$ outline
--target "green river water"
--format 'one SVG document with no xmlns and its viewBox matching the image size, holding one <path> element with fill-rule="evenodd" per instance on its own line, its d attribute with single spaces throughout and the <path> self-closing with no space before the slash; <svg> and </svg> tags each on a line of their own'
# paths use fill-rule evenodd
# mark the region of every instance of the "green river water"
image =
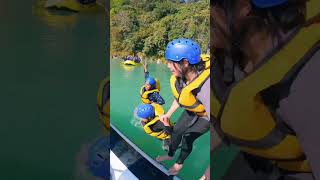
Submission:
<svg viewBox="0 0 320 180">
<path fill-rule="evenodd" d="M 114 59 L 110 62 L 111 86 L 111 100 L 110 98 L 111 107 L 110 111 L 111 115 L 111 123 L 116 127 L 127 137 L 141 149 L 151 157 L 154 159 L 159 155 L 167 154 L 162 150 L 162 146 L 160 141 L 144 133 L 144 132 L 138 121 L 134 117 L 134 108 L 141 103 L 139 91 L 144 82 L 143 66 L 126 66 L 121 64 L 119 60 Z M 193 151 L 184 164 L 184 166 L 179 175 L 184 180 L 190 180 L 199 179 L 203 174 L 210 162 L 210 156 L 209 152 L 210 148 L 210 134 L 208 132 L 195 141 Z M 213 166 L 211 170 L 211 179 L 220 180 L 225 172 L 228 168 L 231 162 L 237 153 L 236 148 L 232 147 L 221 146 L 218 151 L 212 154 L 211 159 Z M 169 80 L 171 73 L 165 65 L 157 64 L 149 64 L 148 70 L 152 76 L 160 80 L 161 88 L 161 95 L 167 103 L 163 106 L 166 112 L 172 103 L 173 97 L 170 87 Z M 173 122 L 177 120 L 182 111 L 181 108 L 172 118 Z M 169 168 L 176 162 L 173 160 L 164 163 L 165 167 Z M 177 150 L 176 157 L 179 154 Z"/>
<path fill-rule="evenodd" d="M 155 138 L 145 134 L 141 126 L 135 119 L 133 113 L 135 107 L 141 103 L 139 91 L 144 82 L 144 78 L 143 67 L 141 66 L 132 67 L 123 65 L 116 60 L 112 60 L 111 63 L 111 107 L 111 123 L 114 125 L 126 136 L 140 148 L 151 157 L 155 159 L 157 155 L 167 154 L 162 149 L 162 145 L 160 141 Z M 209 164 L 210 155 L 209 152 L 209 141 L 210 137 L 208 132 L 206 134 L 200 137 L 194 144 L 193 151 L 184 164 L 184 166 L 179 176 L 186 180 L 190 179 L 191 180 L 200 178 Z M 161 90 L 161 95 L 167 103 L 163 106 L 166 112 L 169 108 L 172 103 L 173 99 L 170 87 L 169 80 L 171 73 L 165 65 L 155 64 L 150 64 L 148 68 L 150 75 L 160 80 Z M 180 110 L 173 116 L 172 120 L 176 121 L 182 111 Z M 172 160 L 164 164 L 167 168 L 171 167 L 175 161 Z M 175 155 L 179 155 L 178 151 Z"/>
</svg>

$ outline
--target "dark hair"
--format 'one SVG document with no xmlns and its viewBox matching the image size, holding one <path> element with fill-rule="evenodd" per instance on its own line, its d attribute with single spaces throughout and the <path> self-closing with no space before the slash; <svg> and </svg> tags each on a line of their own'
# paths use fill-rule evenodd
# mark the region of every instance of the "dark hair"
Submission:
<svg viewBox="0 0 320 180">
<path fill-rule="evenodd" d="M 241 38 L 244 31 L 249 29 L 250 27 L 256 31 L 267 30 L 275 39 L 278 33 L 282 32 L 286 33 L 304 24 L 305 20 L 306 0 L 291 0 L 287 2 L 278 6 L 267 8 L 261 8 L 257 7 L 251 2 L 252 9 L 249 17 L 252 17 L 245 22 L 243 26 L 245 28 L 241 32 L 241 34 L 236 33 Z M 234 0 L 225 0 L 226 3 L 225 8 L 229 11 L 233 12 L 236 4 Z M 231 13 L 231 19 L 234 19 L 233 15 Z M 233 29 L 230 30 L 235 33 Z M 230 27 L 232 28 L 232 23 Z"/>
<path fill-rule="evenodd" d="M 196 64 L 189 64 L 189 68 L 188 71 L 191 71 L 196 73 L 200 72 L 204 70 L 205 66 L 204 62 L 201 60 L 200 61 L 200 62 Z M 182 69 L 183 73 L 186 73 L 187 70 L 183 69 L 183 66 L 182 65 L 185 60 L 187 61 L 188 60 L 184 59 L 178 62 L 178 63 Z"/>
<path fill-rule="evenodd" d="M 233 14 L 235 10 L 236 4 L 239 1 L 229 0 L 214 0 L 213 4 L 225 10 L 227 17 L 227 19 L 231 34 L 230 39 L 229 39 L 231 43 L 227 51 L 228 51 L 230 57 L 238 62 L 234 62 L 239 65 L 242 70 L 245 65 L 246 60 L 242 51 L 243 43 L 247 41 L 255 32 L 259 32 L 264 31 L 269 34 L 275 42 L 281 42 L 282 38 L 281 33 L 286 33 L 292 30 L 305 24 L 305 18 L 306 0 L 291 0 L 285 3 L 275 7 L 265 8 L 260 8 L 251 3 L 252 9 L 249 16 L 240 24 L 241 29 L 236 29 L 234 20 L 236 19 Z"/>
<path fill-rule="evenodd" d="M 186 76 L 185 78 L 186 73 L 192 71 L 190 72 L 198 73 L 204 70 L 205 69 L 205 65 L 203 61 L 201 59 L 199 63 L 195 64 L 189 64 L 188 69 L 184 68 L 183 64 L 185 60 L 186 61 L 188 60 L 186 59 L 182 59 L 182 60 L 178 62 L 172 61 L 174 64 L 174 66 L 177 65 L 181 68 L 181 74 L 183 75 L 182 80 L 185 81 L 186 81 Z"/>
<path fill-rule="evenodd" d="M 281 5 L 274 7 L 262 9 L 254 6 L 253 4 L 252 7 L 252 14 L 256 15 L 264 20 L 266 25 L 269 26 L 274 27 L 275 30 L 280 30 L 286 33 L 287 32 L 305 23 L 305 17 L 306 1 L 304 0 L 291 0 Z"/>
</svg>

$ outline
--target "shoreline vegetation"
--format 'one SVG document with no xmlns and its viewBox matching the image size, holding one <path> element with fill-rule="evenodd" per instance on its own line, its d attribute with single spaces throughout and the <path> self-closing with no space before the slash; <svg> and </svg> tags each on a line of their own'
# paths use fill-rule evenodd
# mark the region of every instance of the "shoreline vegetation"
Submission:
<svg viewBox="0 0 320 180">
<path fill-rule="evenodd" d="M 150 57 L 146 57 L 142 58 L 139 56 L 141 58 L 141 62 L 139 63 L 143 63 L 145 62 L 150 63 L 165 64 L 166 62 L 166 61 L 164 57 L 160 58 Z M 121 61 L 119 62 L 124 62 L 124 56 L 110 56 L 110 59 L 112 60 Z"/>
<path fill-rule="evenodd" d="M 209 0 L 188 1 L 174 0 L 111 0 L 110 19 L 110 35 L 111 42 L 110 50 L 112 60 L 114 56 L 123 57 L 131 55 L 140 57 L 142 61 L 153 62 L 165 62 L 164 57 L 164 52 L 166 44 L 173 39 L 180 38 L 189 38 L 193 39 L 200 44 L 203 54 L 209 49 L 209 28 L 210 23 Z"/>
</svg>

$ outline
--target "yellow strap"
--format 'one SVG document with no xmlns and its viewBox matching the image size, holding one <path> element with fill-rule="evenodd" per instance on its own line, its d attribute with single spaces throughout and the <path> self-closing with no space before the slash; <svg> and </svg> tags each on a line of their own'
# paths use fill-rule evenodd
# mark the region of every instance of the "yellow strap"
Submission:
<svg viewBox="0 0 320 180">
<path fill-rule="evenodd" d="M 183 104 L 186 106 L 192 106 L 195 102 L 188 101 L 186 100 L 193 98 L 191 97 L 192 95 L 194 99 L 196 99 L 192 93 L 190 92 L 193 90 L 199 87 L 210 75 L 210 69 L 206 69 L 208 70 L 204 70 L 198 77 L 185 87 L 182 90 L 180 94 L 179 101 L 184 102 L 189 102 L 189 104 Z"/>
<path fill-rule="evenodd" d="M 210 69 L 206 69 L 208 70 L 205 70 L 194 80 L 184 88 L 183 89 L 181 93 L 181 94 L 185 91 L 190 92 L 195 89 L 199 87 L 202 83 L 204 83 L 205 80 L 209 77 L 210 73 Z"/>
<path fill-rule="evenodd" d="M 256 71 L 243 80 L 235 87 L 233 91 L 236 91 L 240 89 L 246 89 L 246 94 L 252 94 L 249 96 L 254 97 L 258 91 L 259 92 L 265 89 L 267 85 L 272 85 L 278 83 L 285 75 L 291 69 L 292 69 L 295 64 L 299 62 L 299 61 L 305 53 L 309 51 L 313 46 L 320 38 L 320 30 L 319 25 L 314 25 L 306 28 L 302 28 L 298 34 L 284 47 L 283 47 L 281 51 L 273 56 L 271 61 L 269 61 Z M 244 88 L 248 87 L 248 83 L 254 83 L 256 88 Z M 272 74 L 272 78 L 261 78 L 264 77 L 268 77 Z"/>
<path fill-rule="evenodd" d="M 266 136 L 270 132 L 272 131 L 276 124 L 273 120 L 272 114 L 267 107 L 263 105 L 263 101 L 259 93 L 267 88 L 280 82 L 285 76 L 305 55 L 320 39 L 320 34 L 319 25 L 313 25 L 306 28 L 302 28 L 295 35 L 280 51 L 275 54 L 256 70 L 244 79 L 238 82 L 238 84 L 234 86 L 229 95 L 224 107 L 221 119 L 221 126 L 224 131 L 231 135 L 240 139 L 249 140 L 258 140 Z M 241 119 L 241 125 L 235 125 L 235 119 Z M 251 131 L 242 130 L 249 127 L 257 127 L 251 129 Z M 253 120 L 258 118 L 259 121 Z"/>
</svg>

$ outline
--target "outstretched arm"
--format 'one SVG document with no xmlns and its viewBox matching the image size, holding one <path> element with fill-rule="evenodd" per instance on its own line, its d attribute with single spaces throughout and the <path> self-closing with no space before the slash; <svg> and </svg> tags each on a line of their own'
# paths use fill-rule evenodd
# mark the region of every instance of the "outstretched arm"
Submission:
<svg viewBox="0 0 320 180">
<path fill-rule="evenodd" d="M 177 101 L 176 100 L 175 98 L 172 104 L 167 113 L 161 116 L 160 117 L 160 121 L 164 123 L 165 125 L 168 124 L 169 124 L 169 120 L 172 115 L 179 107 L 179 105 Z"/>
<path fill-rule="evenodd" d="M 146 61 L 143 63 L 142 64 L 144 68 L 144 72 L 148 72 L 148 65 Z"/>
<path fill-rule="evenodd" d="M 149 77 L 148 66 L 147 62 L 145 60 L 143 64 L 143 62 L 141 62 L 143 66 L 144 69 L 145 79 Z"/>
<path fill-rule="evenodd" d="M 180 107 L 177 101 L 176 100 L 175 98 L 170 108 L 166 114 L 166 116 L 167 114 L 169 119 L 175 111 Z"/>
</svg>

